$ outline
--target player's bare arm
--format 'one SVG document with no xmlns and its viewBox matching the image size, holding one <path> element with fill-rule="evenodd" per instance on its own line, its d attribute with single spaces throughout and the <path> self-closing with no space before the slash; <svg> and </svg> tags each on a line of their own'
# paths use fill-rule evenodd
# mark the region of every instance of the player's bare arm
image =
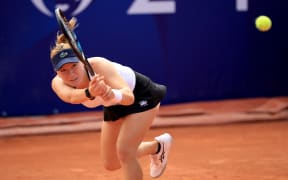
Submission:
<svg viewBox="0 0 288 180">
<path fill-rule="evenodd" d="M 125 82 L 116 69 L 112 62 L 104 58 L 98 57 L 97 57 L 89 59 L 96 73 L 99 74 L 104 77 L 104 80 L 103 80 L 105 84 L 107 89 L 106 90 L 102 95 L 103 100 L 109 100 L 114 97 L 115 93 L 111 93 L 111 90 L 118 90 L 121 92 L 122 96 L 121 102 L 118 103 L 124 105 L 129 105 L 133 103 L 134 101 L 134 97 L 133 93 L 126 82 Z M 93 79 L 92 77 L 90 84 L 93 84 Z M 93 91 L 93 89 L 90 90 Z"/>
</svg>

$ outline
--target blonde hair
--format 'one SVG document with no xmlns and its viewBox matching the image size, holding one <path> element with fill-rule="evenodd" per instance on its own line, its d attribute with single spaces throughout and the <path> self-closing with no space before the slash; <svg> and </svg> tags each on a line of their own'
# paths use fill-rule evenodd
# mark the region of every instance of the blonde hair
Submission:
<svg viewBox="0 0 288 180">
<path fill-rule="evenodd" d="M 61 33 L 57 32 L 56 41 L 54 47 L 51 48 L 50 53 L 50 58 L 52 59 L 56 54 L 65 49 L 67 49 L 71 48 L 68 42 L 63 33 Z M 69 22 L 69 27 L 73 30 L 78 26 L 77 19 L 74 17 L 72 17 Z"/>
</svg>

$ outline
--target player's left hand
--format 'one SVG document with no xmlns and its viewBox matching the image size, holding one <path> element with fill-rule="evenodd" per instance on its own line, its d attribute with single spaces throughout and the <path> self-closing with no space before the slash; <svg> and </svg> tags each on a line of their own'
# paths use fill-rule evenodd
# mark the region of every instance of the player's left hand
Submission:
<svg viewBox="0 0 288 180">
<path fill-rule="evenodd" d="M 105 82 L 104 81 L 104 77 L 100 75 L 97 74 L 93 77 L 92 77 L 91 81 L 89 83 L 89 92 L 90 92 L 92 96 L 96 97 L 97 96 L 101 96 L 106 93 L 108 87 L 107 86 Z"/>
</svg>

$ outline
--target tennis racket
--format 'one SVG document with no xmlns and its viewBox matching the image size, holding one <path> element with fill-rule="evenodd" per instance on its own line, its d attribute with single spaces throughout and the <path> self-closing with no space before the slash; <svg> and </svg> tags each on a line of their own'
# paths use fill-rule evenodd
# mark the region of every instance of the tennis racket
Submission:
<svg viewBox="0 0 288 180">
<path fill-rule="evenodd" d="M 80 43 L 74 31 L 69 27 L 69 23 L 63 12 L 58 8 L 56 8 L 55 11 L 55 15 L 60 28 L 62 33 L 63 33 L 75 54 L 78 58 L 84 65 L 86 69 L 91 76 L 94 76 L 95 74 L 91 65 L 88 61 L 84 54 Z"/>
</svg>

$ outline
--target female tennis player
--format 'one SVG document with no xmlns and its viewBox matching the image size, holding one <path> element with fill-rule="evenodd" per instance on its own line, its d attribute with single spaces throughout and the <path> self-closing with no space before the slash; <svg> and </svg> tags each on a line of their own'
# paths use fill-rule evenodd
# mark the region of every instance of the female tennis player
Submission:
<svg viewBox="0 0 288 180">
<path fill-rule="evenodd" d="M 114 170 L 122 168 L 125 180 L 143 180 L 143 174 L 142 169 L 137 159 L 138 158 L 146 155 L 150 155 L 151 162 L 150 167 L 150 175 L 155 178 L 161 176 L 167 164 L 168 155 L 172 144 L 172 138 L 169 133 L 165 133 L 154 138 L 154 140 L 147 142 L 142 142 L 145 134 L 149 129 L 159 109 L 160 103 L 166 93 L 166 87 L 156 83 L 146 76 L 133 70 L 129 67 L 111 61 L 102 57 L 92 57 L 88 59 L 96 75 L 91 78 L 84 66 L 74 54 L 63 34 L 57 34 L 55 46 L 51 50 L 50 55 L 52 64 L 56 74 L 51 83 L 52 89 L 63 102 L 74 104 L 81 104 L 87 107 L 92 108 L 103 105 L 104 119 L 101 130 L 101 157 L 104 167 L 108 170 Z M 71 27 L 75 28 L 77 22 L 73 19 L 69 22 Z"/>
</svg>

